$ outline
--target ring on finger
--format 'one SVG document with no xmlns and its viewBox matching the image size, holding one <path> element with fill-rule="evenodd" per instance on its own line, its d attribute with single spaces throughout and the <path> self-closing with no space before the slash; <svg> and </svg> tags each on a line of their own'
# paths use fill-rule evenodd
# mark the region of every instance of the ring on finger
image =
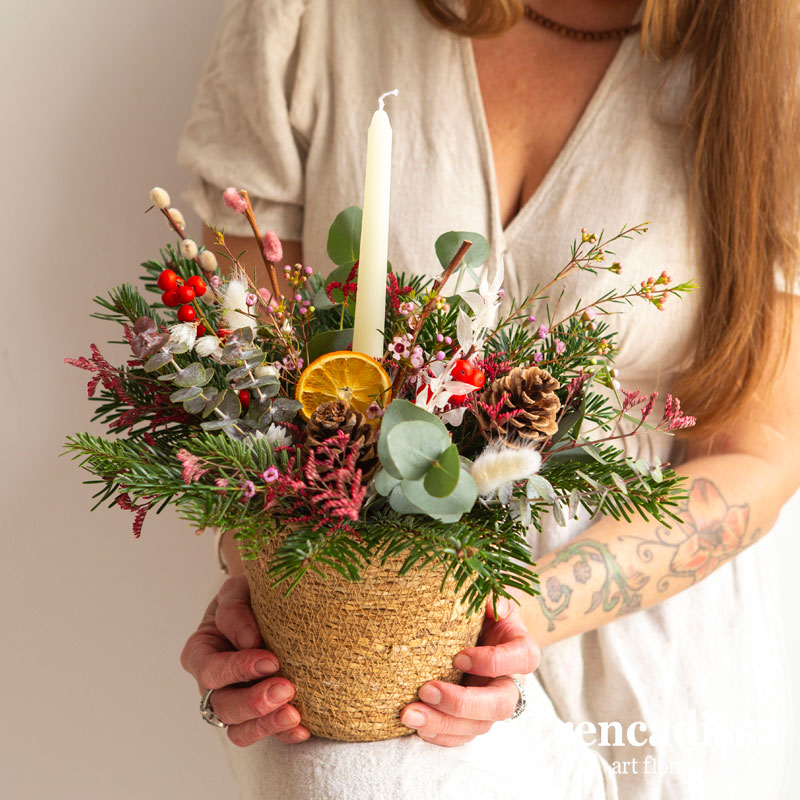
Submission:
<svg viewBox="0 0 800 800">
<path fill-rule="evenodd" d="M 204 693 L 200 703 L 200 711 L 203 718 L 206 722 L 216 727 L 225 729 L 229 726 L 220 720 L 217 716 L 210 702 L 211 695 L 214 689 L 207 689 Z"/>
<path fill-rule="evenodd" d="M 522 684 L 518 679 L 510 675 L 503 676 L 504 677 L 512 681 L 516 686 L 519 692 L 519 698 L 513 713 L 506 721 L 509 721 L 517 718 L 524 712 L 527 706 L 527 701 L 525 692 Z"/>
</svg>

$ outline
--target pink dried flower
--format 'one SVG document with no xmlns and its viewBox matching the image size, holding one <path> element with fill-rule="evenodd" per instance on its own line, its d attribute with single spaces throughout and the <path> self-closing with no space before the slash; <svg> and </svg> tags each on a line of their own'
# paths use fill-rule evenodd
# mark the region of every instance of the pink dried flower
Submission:
<svg viewBox="0 0 800 800">
<path fill-rule="evenodd" d="M 256 488 L 254 482 L 249 480 L 245 480 L 240 486 L 242 493 L 242 500 L 247 500 L 253 497 L 256 493 Z"/>
<path fill-rule="evenodd" d="M 550 332 L 548 326 L 544 325 L 540 325 L 537 332 L 538 338 L 543 339 L 547 337 Z"/>
<path fill-rule="evenodd" d="M 539 362 L 543 361 L 544 356 L 542 352 L 536 352 L 533 357 L 533 361 L 538 363 Z"/>
<path fill-rule="evenodd" d="M 270 230 L 265 233 L 263 237 L 263 246 L 265 258 L 270 262 L 274 264 L 282 260 L 283 254 L 282 244 L 275 231 Z"/>
<path fill-rule="evenodd" d="M 566 349 L 566 344 L 562 340 L 556 339 L 555 342 L 555 349 L 557 354 L 559 355 L 563 354 Z"/>
<path fill-rule="evenodd" d="M 423 350 L 421 346 L 418 345 L 413 348 L 409 358 L 411 364 L 414 368 L 419 369 L 423 366 L 425 362 Z"/>
<path fill-rule="evenodd" d="M 269 466 L 262 474 L 262 479 L 267 483 L 272 483 L 280 478 L 280 474 L 278 470 L 275 466 Z"/>
<path fill-rule="evenodd" d="M 373 401 L 366 409 L 365 411 L 367 418 L 373 420 L 382 417 L 384 413 L 384 409 L 376 402 Z"/>
<path fill-rule="evenodd" d="M 255 293 L 248 293 L 245 298 L 245 302 L 248 307 L 254 306 L 257 302 L 257 297 Z"/>
<path fill-rule="evenodd" d="M 236 188 L 232 187 L 228 187 L 223 194 L 224 204 L 237 213 L 244 213 L 247 209 L 247 203 Z"/>
<path fill-rule="evenodd" d="M 176 454 L 176 456 L 183 466 L 182 474 L 182 478 L 185 484 L 189 484 L 197 481 L 210 470 L 203 469 L 201 465 L 205 463 L 202 459 L 182 448 Z"/>
</svg>

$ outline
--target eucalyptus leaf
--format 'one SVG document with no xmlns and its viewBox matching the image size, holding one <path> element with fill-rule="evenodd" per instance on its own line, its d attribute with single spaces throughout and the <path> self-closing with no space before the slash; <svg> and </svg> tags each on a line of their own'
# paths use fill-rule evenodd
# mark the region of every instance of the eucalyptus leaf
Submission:
<svg viewBox="0 0 800 800">
<path fill-rule="evenodd" d="M 378 453 L 381 464 L 392 476 L 399 479 L 403 477 L 398 468 L 393 461 L 387 445 L 388 435 L 395 425 L 411 421 L 418 421 L 427 422 L 437 427 L 448 436 L 447 429 L 439 418 L 408 401 L 403 399 L 397 399 L 390 403 L 382 419 L 381 426 L 381 434 L 378 440 Z"/>
<path fill-rule="evenodd" d="M 428 471 L 424 478 L 424 489 L 434 497 L 445 497 L 453 491 L 458 483 L 460 472 L 460 462 L 456 444 L 452 444 L 441 453 Z M 395 431 L 400 430 L 402 426 L 396 426 Z"/>
<path fill-rule="evenodd" d="M 579 407 L 565 414 L 559 422 L 557 431 L 553 436 L 551 440 L 551 446 L 555 445 L 563 438 L 569 434 L 572 440 L 577 439 L 585 414 L 586 406 L 585 397 L 580 403 Z"/>
<path fill-rule="evenodd" d="M 231 382 L 235 381 L 241 378 L 250 374 L 251 368 L 247 366 L 241 366 L 233 369 L 228 372 L 226 376 L 227 380 Z"/>
<path fill-rule="evenodd" d="M 312 303 L 317 310 L 322 311 L 329 310 L 335 307 L 337 305 L 332 302 L 327 295 L 325 289 L 319 289 L 313 296 Z"/>
<path fill-rule="evenodd" d="M 276 398 L 272 404 L 272 417 L 274 422 L 291 422 L 303 405 L 298 401 L 290 398 Z"/>
<path fill-rule="evenodd" d="M 233 427 L 236 423 L 236 419 L 216 419 L 214 420 L 206 421 L 201 423 L 200 426 L 203 430 L 212 431 L 221 430 L 225 428 Z"/>
<path fill-rule="evenodd" d="M 624 480 L 616 473 L 611 473 L 610 477 L 618 490 L 624 494 L 628 495 L 628 489 L 626 484 Z"/>
<path fill-rule="evenodd" d="M 415 505 L 410 501 L 406 497 L 402 490 L 402 484 L 398 483 L 389 495 L 389 500 L 391 508 L 400 515 L 413 514 L 425 514 L 424 510 Z"/>
<path fill-rule="evenodd" d="M 214 374 L 213 369 L 207 369 L 199 362 L 193 362 L 176 374 L 174 381 L 175 385 L 180 387 L 201 386 L 207 384 L 212 378 Z"/>
<path fill-rule="evenodd" d="M 455 521 L 462 515 L 471 510 L 474 505 L 478 495 L 476 484 L 470 474 L 462 470 L 459 476 L 459 480 L 455 488 L 448 496 L 441 498 L 434 497 L 425 490 L 423 481 L 404 480 L 400 487 L 405 497 L 409 502 L 418 507 L 431 517 L 445 521 Z"/>
<path fill-rule="evenodd" d="M 204 409 L 201 415 L 206 419 L 222 401 L 226 390 L 221 391 L 214 391 L 209 395 Z"/>
<path fill-rule="evenodd" d="M 201 413 L 205 406 L 206 400 L 202 393 L 183 402 L 183 407 L 186 412 L 192 414 L 197 414 Z"/>
<path fill-rule="evenodd" d="M 172 355 L 176 355 L 183 354 L 189 351 L 188 345 L 184 342 L 179 342 L 175 341 L 177 342 L 168 343 L 165 349 Z"/>
<path fill-rule="evenodd" d="M 351 206 L 338 214 L 330 227 L 327 242 L 327 251 L 329 257 L 334 264 L 351 266 L 359 259 L 360 240 L 363 214 L 361 209 L 356 206 Z"/>
<path fill-rule="evenodd" d="M 392 427 L 387 435 L 383 430 L 380 438 L 385 441 L 392 462 L 397 468 L 403 479 L 416 480 L 423 478 L 450 443 L 449 434 L 427 421 L 418 420 L 400 423 Z"/>
<path fill-rule="evenodd" d="M 660 467 L 654 465 L 649 471 L 651 478 L 655 481 L 659 483 L 663 481 L 663 473 Z"/>
<path fill-rule="evenodd" d="M 181 389 L 174 392 L 170 395 L 170 400 L 175 403 L 186 401 L 203 394 L 203 389 L 199 386 L 193 386 Z M 205 403 L 205 398 L 203 401 L 203 406 Z"/>
<path fill-rule="evenodd" d="M 567 521 L 565 517 L 563 508 L 560 501 L 556 500 L 552 505 L 553 516 L 557 524 L 562 527 L 566 527 Z"/>
<path fill-rule="evenodd" d="M 529 477 L 527 481 L 526 492 L 527 497 L 532 500 L 540 498 L 545 500 L 549 503 L 554 503 L 556 496 L 555 491 L 551 483 L 545 478 L 538 474 L 534 474 Z"/>
<path fill-rule="evenodd" d="M 577 512 L 580 500 L 580 493 L 578 489 L 573 489 L 569 495 L 568 508 L 568 515 L 570 519 L 574 518 Z"/>
<path fill-rule="evenodd" d="M 400 480 L 393 477 L 384 469 L 383 469 L 376 475 L 374 484 L 376 491 L 383 496 L 387 496 L 400 484 Z"/>
<path fill-rule="evenodd" d="M 346 350 L 353 340 L 353 328 L 345 328 L 347 329 L 325 331 L 314 336 L 308 341 L 308 355 L 309 361 L 313 361 L 321 356 L 334 351 Z"/>
<path fill-rule="evenodd" d="M 234 418 L 238 419 L 241 413 L 241 404 L 237 393 L 230 389 L 226 389 L 223 395 L 221 401 L 215 410 L 218 415 L 229 418 Z"/>
<path fill-rule="evenodd" d="M 171 362 L 172 356 L 170 353 L 162 351 L 157 353 L 152 356 L 145 362 L 143 367 L 145 372 L 149 373 L 157 370 Z"/>
<path fill-rule="evenodd" d="M 454 257 L 464 241 L 469 241 L 473 244 L 466 253 L 461 263 L 467 267 L 479 267 L 487 261 L 490 250 L 488 241 L 480 234 L 475 232 L 451 231 L 440 236 L 435 243 L 436 254 L 442 266 L 446 268 Z"/>
</svg>

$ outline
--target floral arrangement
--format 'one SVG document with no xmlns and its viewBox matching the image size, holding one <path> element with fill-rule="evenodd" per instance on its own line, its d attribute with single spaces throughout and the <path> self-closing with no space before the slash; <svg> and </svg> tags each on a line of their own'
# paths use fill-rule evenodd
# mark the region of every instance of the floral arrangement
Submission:
<svg viewBox="0 0 800 800">
<path fill-rule="evenodd" d="M 272 536 L 284 537 L 269 566 L 276 583 L 292 588 L 307 571 L 331 567 L 353 581 L 370 558 L 407 553 L 402 572 L 431 563 L 442 564 L 464 592 L 470 613 L 480 610 L 489 595 L 509 597 L 508 586 L 536 594 L 537 579 L 524 532 L 551 513 L 562 526 L 581 509 L 627 519 L 637 513 L 669 525 L 685 495 L 681 479 L 667 465 L 626 458 L 619 444 L 625 436 L 656 430 L 669 434 L 695 423 L 669 395 L 662 418 L 651 419 L 656 397 L 623 388 L 614 367 L 615 339 L 605 317 L 636 300 L 663 310 L 667 298 L 694 289 L 693 283 L 674 284 L 666 274 L 565 310 L 548 300 L 561 282 L 578 272 L 621 271 L 621 264 L 607 261 L 613 242 L 645 233 L 647 224 L 627 228 L 608 238 L 582 230 L 564 267 L 526 298 L 513 301 L 501 315 L 503 272 L 481 274 L 490 246 L 480 234 L 450 231 L 436 240 L 435 251 L 444 272 L 434 280 L 387 270 L 384 354 L 379 359 L 352 351 L 353 323 L 357 300 L 361 210 L 351 206 L 334 219 L 327 250 L 336 267 L 326 278 L 308 266 L 286 266 L 279 281 L 282 246 L 276 234 L 259 232 L 247 192 L 227 189 L 224 202 L 250 221 L 260 263 L 249 272 L 215 227 L 216 251 L 201 248 L 184 234 L 184 220 L 162 188 L 149 195 L 180 240 L 143 266 L 142 291 L 126 283 L 95 299 L 101 310 L 92 316 L 120 325 L 129 358 L 116 367 L 92 344 L 90 357 L 65 360 L 92 373 L 87 394 L 97 404 L 93 418 L 107 425 L 109 436 L 76 434 L 65 445 L 100 484 L 96 505 L 109 502 L 134 513 L 133 530 L 139 537 L 146 513 L 172 505 L 201 531 L 210 525 L 234 530 L 243 558 L 256 559 Z M 635 421 L 633 432 L 620 432 L 622 419 Z M 225 276 L 220 273 L 218 258 L 230 263 Z M 457 287 L 449 297 L 443 292 L 453 278 Z M 262 266 L 268 286 L 258 285 Z"/>
</svg>

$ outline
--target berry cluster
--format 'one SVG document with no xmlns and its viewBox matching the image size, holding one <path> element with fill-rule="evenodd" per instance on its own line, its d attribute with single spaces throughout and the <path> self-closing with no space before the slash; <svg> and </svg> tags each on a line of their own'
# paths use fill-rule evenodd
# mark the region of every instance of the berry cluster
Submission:
<svg viewBox="0 0 800 800">
<path fill-rule="evenodd" d="M 455 363 L 451 372 L 451 376 L 454 380 L 472 385 L 478 389 L 482 389 L 486 381 L 486 377 L 484 372 L 471 364 L 467 360 L 459 359 Z M 462 405 L 467 399 L 467 395 L 453 395 L 450 400 L 451 404 L 456 405 Z"/>
<path fill-rule="evenodd" d="M 162 301 L 167 307 L 178 308 L 177 317 L 180 322 L 187 323 L 196 321 L 197 315 L 195 308 L 191 305 L 197 297 L 204 295 L 207 289 L 205 281 L 198 275 L 192 275 L 185 282 L 177 273 L 170 269 L 165 269 L 160 274 L 157 281 L 157 285 L 162 291 Z"/>
</svg>

